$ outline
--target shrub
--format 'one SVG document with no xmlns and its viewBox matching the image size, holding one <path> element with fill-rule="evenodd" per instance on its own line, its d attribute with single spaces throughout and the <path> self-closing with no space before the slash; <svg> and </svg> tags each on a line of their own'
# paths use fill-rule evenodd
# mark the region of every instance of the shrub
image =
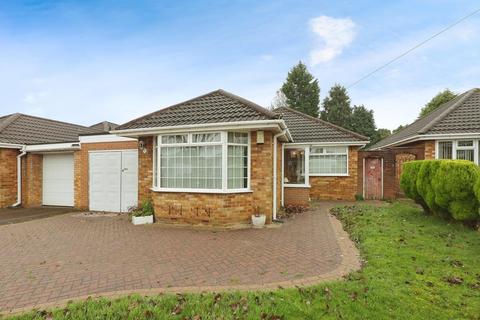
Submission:
<svg viewBox="0 0 480 320">
<path fill-rule="evenodd" d="M 129 214 L 132 216 L 138 217 L 145 216 L 149 216 L 154 214 L 154 209 L 151 200 L 144 200 L 140 206 L 133 207 L 129 208 Z"/>
<path fill-rule="evenodd" d="M 458 160 L 423 160 L 409 162 L 404 164 L 404 169 L 400 180 L 400 184 L 406 195 L 411 198 L 424 207 L 425 211 L 439 215 L 450 217 L 456 220 L 467 221 L 478 220 L 480 216 L 478 212 L 480 197 L 480 170 L 478 166 L 470 161 Z"/>
<path fill-rule="evenodd" d="M 362 194 L 355 194 L 355 200 L 358 201 L 363 201 L 365 200 Z"/>
</svg>

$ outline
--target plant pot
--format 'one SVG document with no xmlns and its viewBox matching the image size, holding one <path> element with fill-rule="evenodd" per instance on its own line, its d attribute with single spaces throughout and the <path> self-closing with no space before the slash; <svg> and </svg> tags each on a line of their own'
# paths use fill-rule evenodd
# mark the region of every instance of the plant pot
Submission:
<svg viewBox="0 0 480 320">
<path fill-rule="evenodd" d="M 266 216 L 262 214 L 262 215 L 257 216 L 253 215 L 251 216 L 252 222 L 254 228 L 261 228 L 265 225 L 266 217 Z"/>
<path fill-rule="evenodd" d="M 134 225 L 151 224 L 153 223 L 153 215 L 149 215 L 151 216 L 141 216 L 135 217 L 137 216 L 132 216 L 132 222 Z"/>
</svg>

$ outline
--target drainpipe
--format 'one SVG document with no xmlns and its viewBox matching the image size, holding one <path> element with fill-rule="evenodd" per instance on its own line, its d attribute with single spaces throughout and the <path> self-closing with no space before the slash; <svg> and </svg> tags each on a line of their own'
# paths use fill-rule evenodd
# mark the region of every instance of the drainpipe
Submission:
<svg viewBox="0 0 480 320">
<path fill-rule="evenodd" d="M 272 208 L 273 216 L 272 220 L 274 221 L 276 220 L 277 212 L 277 139 L 278 137 L 286 134 L 287 133 L 287 129 L 286 129 L 281 132 L 273 136 L 273 145 L 274 149 L 273 154 L 273 162 L 274 160 L 273 167 L 273 203 Z"/>
<path fill-rule="evenodd" d="M 26 154 L 25 147 L 26 146 L 23 146 L 19 155 L 17 155 L 17 200 L 12 206 L 12 207 L 16 207 L 20 205 L 21 203 L 21 198 L 22 194 L 21 190 L 22 186 L 22 177 L 21 162 L 21 158 Z"/>
</svg>

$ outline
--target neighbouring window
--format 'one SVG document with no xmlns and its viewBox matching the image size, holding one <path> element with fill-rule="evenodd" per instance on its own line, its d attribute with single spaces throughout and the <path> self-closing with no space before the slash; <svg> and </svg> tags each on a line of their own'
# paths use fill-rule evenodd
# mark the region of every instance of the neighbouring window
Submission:
<svg viewBox="0 0 480 320">
<path fill-rule="evenodd" d="M 438 144 L 439 149 L 438 152 L 438 158 L 441 159 L 452 159 L 453 150 L 452 143 L 451 141 L 440 141 Z"/>
<path fill-rule="evenodd" d="M 472 140 L 459 140 L 461 141 L 457 141 L 456 155 L 456 159 L 474 161 L 474 144 Z"/>
<path fill-rule="evenodd" d="M 339 175 L 348 175 L 348 147 L 338 146 L 313 146 L 310 148 L 309 167 L 309 171 L 310 175 L 328 175 L 332 176 Z"/>
<path fill-rule="evenodd" d="M 158 137 L 154 137 L 153 140 L 153 183 L 153 188 L 158 187 L 158 180 L 157 176 L 158 172 L 158 141 L 157 143 Z"/>
<path fill-rule="evenodd" d="M 212 132 L 214 133 L 200 133 L 165 135 L 159 137 L 158 152 L 160 170 L 156 173 L 159 187 L 163 189 L 180 189 L 215 190 L 222 191 L 226 189 L 247 189 L 249 184 L 249 142 L 249 133 Z"/>
<path fill-rule="evenodd" d="M 289 148 L 284 150 L 284 184 L 305 184 L 305 149 L 301 148 Z"/>
</svg>

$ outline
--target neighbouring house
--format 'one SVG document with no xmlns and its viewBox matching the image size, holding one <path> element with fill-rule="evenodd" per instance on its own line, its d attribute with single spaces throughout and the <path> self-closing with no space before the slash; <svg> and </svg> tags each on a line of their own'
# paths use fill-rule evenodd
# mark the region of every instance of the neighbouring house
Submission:
<svg viewBox="0 0 480 320">
<path fill-rule="evenodd" d="M 280 206 L 290 204 L 308 204 L 309 199 L 353 200 L 357 194 L 358 150 L 369 142 L 366 137 L 288 108 L 281 108 L 269 111 L 252 102 L 222 90 L 217 90 L 184 102 L 168 107 L 121 125 L 111 132 L 122 137 L 138 139 L 138 189 L 139 201 L 152 199 L 157 220 L 184 223 L 204 223 L 225 225 L 247 223 L 256 207 L 267 216 L 267 223 L 275 219 Z"/>
<path fill-rule="evenodd" d="M 372 146 L 365 151 L 360 152 L 359 169 L 362 173 L 358 182 L 358 190 L 363 190 L 364 197 L 368 199 L 395 198 L 403 195 L 398 185 L 404 162 L 419 159 L 459 159 L 468 160 L 480 165 L 480 151 L 479 147 L 480 133 L 480 89 L 476 88 L 459 95 L 454 99 L 442 105 L 437 109 L 390 136 Z"/>
<path fill-rule="evenodd" d="M 44 205 L 67 206 L 83 209 L 117 211 L 125 211 L 128 206 L 137 205 L 137 140 L 119 137 L 107 133 L 115 124 L 105 122 L 89 127 L 26 115 L 19 113 L 0 117 L 0 208 L 21 205 L 25 207 L 32 207 Z"/>
</svg>

